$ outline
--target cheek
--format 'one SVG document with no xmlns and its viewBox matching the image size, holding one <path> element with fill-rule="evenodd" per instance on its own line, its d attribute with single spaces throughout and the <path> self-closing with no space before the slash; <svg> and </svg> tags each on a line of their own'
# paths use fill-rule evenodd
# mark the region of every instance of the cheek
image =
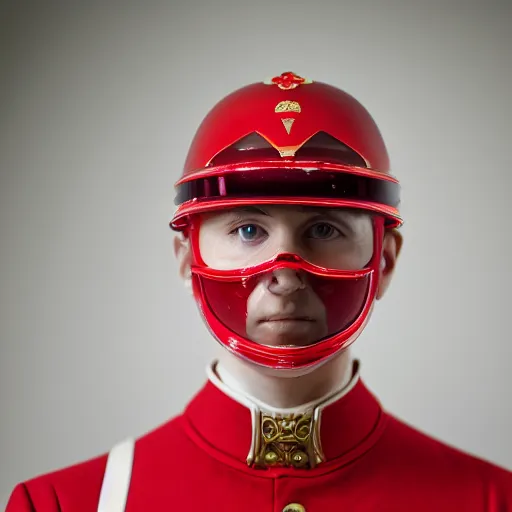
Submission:
<svg viewBox="0 0 512 512">
<path fill-rule="evenodd" d="M 361 240 L 357 248 L 357 261 L 358 262 L 354 261 L 354 265 L 357 263 L 358 266 L 353 268 L 363 268 L 367 266 L 371 261 L 373 256 L 374 248 L 373 240 L 371 237 L 368 241 L 367 237 L 365 240 Z"/>
<path fill-rule="evenodd" d="M 373 253 L 373 241 L 363 240 L 342 240 L 320 248 L 316 257 L 312 258 L 312 262 L 325 267 L 340 270 L 360 270 L 368 266 L 372 259 Z"/>
<path fill-rule="evenodd" d="M 373 258 L 374 247 L 373 238 L 373 233 L 369 232 L 353 241 L 351 249 L 347 253 L 347 270 L 358 270 L 367 267 Z"/>
<path fill-rule="evenodd" d="M 256 244 L 243 243 L 237 236 L 228 234 L 224 231 L 206 231 L 200 233 L 199 240 L 199 248 L 201 256 L 205 264 L 209 267 L 221 270 L 230 270 L 241 269 L 254 266 L 268 260 L 276 254 L 269 248 L 269 244 L 264 242 Z"/>
<path fill-rule="evenodd" d="M 203 226 L 199 231 L 198 242 L 198 246 L 201 257 L 207 265 L 211 264 L 209 263 L 214 257 L 214 251 L 213 242 L 215 237 L 212 234 L 211 230 L 205 229 Z"/>
<path fill-rule="evenodd" d="M 233 268 L 233 258 L 234 250 L 232 238 L 227 234 L 219 229 L 209 229 L 207 225 L 200 229 L 198 243 L 200 255 L 205 264 L 210 267 L 221 270 L 228 270 Z"/>
<path fill-rule="evenodd" d="M 264 283 L 260 282 L 254 289 L 249 296 L 247 300 L 247 313 L 248 321 L 250 321 L 252 317 L 260 312 L 261 313 L 262 306 L 264 306 L 266 299 L 268 302 L 268 291 Z"/>
</svg>

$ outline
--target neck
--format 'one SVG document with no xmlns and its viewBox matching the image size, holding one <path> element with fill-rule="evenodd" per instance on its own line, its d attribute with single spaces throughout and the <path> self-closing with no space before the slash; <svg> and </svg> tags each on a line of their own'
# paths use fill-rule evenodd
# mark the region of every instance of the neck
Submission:
<svg viewBox="0 0 512 512">
<path fill-rule="evenodd" d="M 223 350 L 218 359 L 217 372 L 219 378 L 226 385 L 237 391 L 243 392 L 256 399 L 270 406 L 280 409 L 294 408 L 321 398 L 344 387 L 350 380 L 352 376 L 352 358 L 347 349 L 326 363 L 308 373 L 300 374 L 286 374 L 276 370 L 264 369 L 247 362 Z"/>
</svg>

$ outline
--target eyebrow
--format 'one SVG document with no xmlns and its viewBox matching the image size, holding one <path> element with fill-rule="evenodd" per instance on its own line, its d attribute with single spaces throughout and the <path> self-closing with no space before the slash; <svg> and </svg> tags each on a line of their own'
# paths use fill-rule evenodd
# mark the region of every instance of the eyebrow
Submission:
<svg viewBox="0 0 512 512">
<path fill-rule="evenodd" d="M 347 208 L 346 209 L 334 208 L 319 207 L 308 205 L 294 205 L 293 208 L 298 211 L 305 213 L 314 213 L 327 216 L 336 216 L 336 214 L 346 214 L 352 218 L 356 218 L 360 216 L 361 212 L 355 209 L 352 210 Z M 240 206 L 229 210 L 225 213 L 231 213 L 235 214 L 240 213 L 249 213 L 270 216 L 270 214 L 262 208 L 250 205 L 245 206 Z"/>
<path fill-rule="evenodd" d="M 255 206 L 251 206 L 247 205 L 249 206 L 242 206 L 238 207 L 228 210 L 227 214 L 228 213 L 238 214 L 239 213 L 247 213 L 258 214 L 268 216 L 270 216 L 270 214 L 264 210 Z"/>
</svg>

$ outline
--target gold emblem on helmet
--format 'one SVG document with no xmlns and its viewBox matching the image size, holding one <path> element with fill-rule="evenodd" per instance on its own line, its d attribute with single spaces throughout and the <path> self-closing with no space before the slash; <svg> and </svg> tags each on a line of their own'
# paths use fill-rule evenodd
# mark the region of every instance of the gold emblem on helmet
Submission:
<svg viewBox="0 0 512 512">
<path fill-rule="evenodd" d="M 278 103 L 275 108 L 274 111 L 279 114 L 286 113 L 295 113 L 297 114 L 301 112 L 301 107 L 299 103 L 295 101 L 285 100 Z M 295 120 L 295 119 L 290 117 L 286 117 L 281 119 L 282 122 L 288 134 L 290 134 L 292 126 Z"/>
<path fill-rule="evenodd" d="M 295 101 L 286 100 L 278 103 L 275 108 L 275 112 L 277 113 L 292 112 L 299 113 L 301 112 L 301 108 L 299 103 Z"/>
<path fill-rule="evenodd" d="M 295 119 L 291 118 L 285 118 L 281 120 L 288 134 L 290 134 L 291 129 Z"/>
</svg>

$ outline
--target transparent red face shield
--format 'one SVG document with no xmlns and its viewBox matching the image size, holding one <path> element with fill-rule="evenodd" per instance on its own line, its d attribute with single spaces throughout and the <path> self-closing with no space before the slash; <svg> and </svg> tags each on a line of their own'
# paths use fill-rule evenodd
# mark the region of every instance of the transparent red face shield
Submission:
<svg viewBox="0 0 512 512">
<path fill-rule="evenodd" d="M 267 208 L 267 212 L 245 212 L 241 215 L 236 212 L 216 213 L 212 218 L 196 217 L 188 230 L 192 252 L 192 279 L 194 295 L 209 329 L 219 342 L 230 351 L 256 364 L 277 369 L 307 368 L 322 363 L 356 340 L 367 322 L 376 294 L 384 224 L 383 217 L 364 214 L 344 214 L 340 217 L 316 216 L 307 211 L 290 216 Z"/>
</svg>

